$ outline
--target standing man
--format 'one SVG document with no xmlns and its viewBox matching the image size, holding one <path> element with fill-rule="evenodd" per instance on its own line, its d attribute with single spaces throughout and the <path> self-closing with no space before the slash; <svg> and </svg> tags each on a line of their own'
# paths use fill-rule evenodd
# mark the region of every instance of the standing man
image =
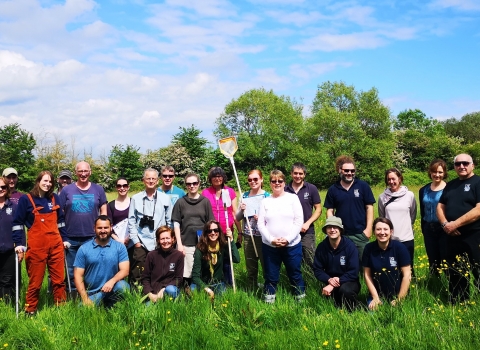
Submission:
<svg viewBox="0 0 480 350">
<path fill-rule="evenodd" d="M 320 216 L 322 211 L 321 204 L 321 199 L 317 187 L 310 183 L 304 181 L 307 173 L 305 165 L 302 163 L 298 162 L 293 164 L 291 171 L 292 182 L 285 187 L 285 191 L 297 195 L 302 206 L 304 222 L 300 231 L 303 255 L 303 263 L 307 265 L 313 274 L 313 269 L 314 254 L 316 246 L 315 237 L 314 223 Z"/>
<path fill-rule="evenodd" d="M 10 194 L 10 201 L 16 205 L 18 205 L 18 202 L 23 193 L 17 191 L 16 188 L 18 180 L 18 172 L 13 168 L 7 168 L 3 170 L 2 176 L 6 178 L 7 177 Z"/>
<path fill-rule="evenodd" d="M 86 242 L 95 236 L 95 221 L 98 215 L 107 215 L 107 201 L 105 191 L 100 185 L 90 182 L 91 170 L 89 163 L 82 161 L 76 165 L 75 170 L 77 177 L 77 181 L 64 187 L 59 196 L 60 204 L 65 214 L 65 224 L 67 231 L 68 241 L 63 243 L 67 249 L 66 256 L 70 280 L 73 280 L 73 266 L 78 249 Z"/>
<path fill-rule="evenodd" d="M 149 168 L 144 171 L 143 178 L 143 182 L 145 186 L 145 190 L 136 194 L 131 198 L 128 221 L 130 238 L 134 245 L 134 249 L 130 268 L 130 284 L 141 286 L 141 275 L 144 267 L 146 256 L 149 252 L 155 250 L 156 246 L 155 230 L 162 225 L 167 225 L 171 228 L 171 218 L 172 206 L 170 200 L 167 195 L 161 192 L 157 191 L 159 172 L 153 168 Z"/>
<path fill-rule="evenodd" d="M 449 265 L 449 281 L 450 299 L 453 303 L 462 302 L 470 297 L 470 287 L 468 271 L 470 265 L 475 280 L 474 284 L 478 288 L 479 284 L 480 244 L 480 177 L 474 174 L 474 165 L 472 157 L 467 154 L 459 154 L 454 159 L 454 166 L 459 178 L 449 181 L 444 189 L 437 208 L 437 216 L 447 236 L 447 261 Z"/>
<path fill-rule="evenodd" d="M 331 216 L 336 216 L 341 218 L 344 226 L 344 235 L 349 237 L 355 244 L 359 253 L 359 259 L 362 259 L 364 247 L 368 243 L 372 233 L 372 228 L 374 212 L 373 205 L 375 201 L 372 191 L 368 184 L 361 180 L 355 178 L 356 169 L 355 164 L 352 158 L 347 156 L 339 156 L 336 161 L 336 166 L 340 179 L 328 189 L 325 200 L 324 206 L 327 210 L 327 218 Z"/>
<path fill-rule="evenodd" d="M 63 188 L 72 183 L 73 176 L 72 175 L 71 171 L 67 170 L 61 170 L 59 174 L 57 180 L 58 185 L 58 189 L 57 194 L 60 194 Z"/>
<path fill-rule="evenodd" d="M 114 303 L 118 301 L 125 292 L 129 290 L 129 284 L 123 279 L 128 276 L 129 268 L 129 262 L 126 248 L 123 244 L 111 239 L 112 229 L 112 225 L 109 217 L 105 215 L 100 215 L 95 221 L 95 238 L 81 246 L 75 258 L 74 267 L 75 285 L 84 305 L 100 305 L 103 300 L 104 307 L 112 307 Z"/>
<path fill-rule="evenodd" d="M 178 187 L 173 184 L 175 177 L 175 169 L 171 166 L 168 165 L 161 168 L 162 185 L 158 189 L 158 191 L 165 193 L 170 199 L 172 207 L 173 208 L 177 200 L 182 197 L 186 195 L 185 191 Z"/>
<path fill-rule="evenodd" d="M 198 242 L 198 231 L 202 232 L 205 224 L 209 221 L 214 219 L 214 217 L 210 201 L 198 192 L 200 185 L 200 179 L 198 175 L 192 173 L 185 176 L 185 183 L 188 192 L 187 195 L 179 199 L 173 208 L 172 217 L 177 245 L 177 249 L 183 253 L 185 257 L 184 268 L 184 278 L 189 285 L 191 282 L 193 265 L 195 249 Z"/>
</svg>

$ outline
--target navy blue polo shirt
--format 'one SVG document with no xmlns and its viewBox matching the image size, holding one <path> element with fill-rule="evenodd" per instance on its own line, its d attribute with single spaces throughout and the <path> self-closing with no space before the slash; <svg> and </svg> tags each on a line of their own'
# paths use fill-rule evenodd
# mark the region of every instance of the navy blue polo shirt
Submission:
<svg viewBox="0 0 480 350">
<path fill-rule="evenodd" d="M 4 204 L 3 208 L 0 209 L 0 253 L 4 253 L 14 249 L 14 244 L 12 236 L 12 226 L 14 211 L 16 209 L 16 205 L 11 200 L 7 199 Z"/>
<path fill-rule="evenodd" d="M 310 219 L 312 215 L 313 209 L 315 204 L 321 204 L 321 199 L 318 190 L 316 186 L 310 183 L 304 181 L 303 185 L 296 194 L 292 186 L 292 182 L 285 187 L 285 191 L 297 195 L 300 201 L 302 207 L 304 219 L 304 223 Z M 315 234 L 313 222 L 305 233 L 308 234 Z"/>
<path fill-rule="evenodd" d="M 341 218 L 344 228 L 344 234 L 349 235 L 360 234 L 366 229 L 366 205 L 372 205 L 376 202 L 370 187 L 366 182 L 355 178 L 354 181 L 348 191 L 341 185 L 339 180 L 328 189 L 324 204 L 325 209 L 334 209 L 334 215 Z"/>
<path fill-rule="evenodd" d="M 362 265 L 371 269 L 371 272 L 374 285 L 379 295 L 388 299 L 394 298 L 399 293 L 401 284 L 402 277 L 401 268 L 410 265 L 410 256 L 408 250 L 401 242 L 394 240 L 390 240 L 386 250 L 381 249 L 376 241 L 367 244 L 365 247 L 362 260 Z"/>
</svg>

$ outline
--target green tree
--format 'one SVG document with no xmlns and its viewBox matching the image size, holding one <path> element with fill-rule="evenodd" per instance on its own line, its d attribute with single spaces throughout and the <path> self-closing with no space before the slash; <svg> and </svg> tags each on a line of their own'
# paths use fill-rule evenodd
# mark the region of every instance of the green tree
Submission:
<svg viewBox="0 0 480 350">
<path fill-rule="evenodd" d="M 473 112 L 465 115 L 459 120 L 452 118 L 448 119 L 442 123 L 447 134 L 451 136 L 461 138 L 463 144 L 473 144 L 480 141 L 480 112 Z"/>
<path fill-rule="evenodd" d="M 183 177 L 193 171 L 192 166 L 193 162 L 186 148 L 175 143 L 173 143 L 165 147 L 154 150 L 149 150 L 140 158 L 144 168 L 148 168 L 151 167 L 160 171 L 163 166 L 168 165 L 173 166 L 178 176 L 177 181 L 183 182 Z"/>
<path fill-rule="evenodd" d="M 141 180 L 143 168 L 141 160 L 140 162 L 141 154 L 139 148 L 132 145 L 114 145 L 111 150 L 106 163 L 106 171 L 103 177 L 103 181 L 107 186 L 108 190 L 112 188 L 116 179 L 121 176 L 126 178 L 129 181 Z"/>
<path fill-rule="evenodd" d="M 235 163 L 238 169 L 244 172 L 257 167 L 268 169 L 278 168 L 284 170 L 289 168 L 291 163 L 297 160 L 296 156 L 302 153 L 299 141 L 304 125 L 304 120 L 302 114 L 302 106 L 288 97 L 276 95 L 272 90 L 268 91 L 262 88 L 250 90 L 244 93 L 237 99 L 232 101 L 226 106 L 224 111 L 216 121 L 215 135 L 218 139 L 232 135 L 237 137 L 238 150 L 235 156 Z"/>
<path fill-rule="evenodd" d="M 34 155 L 33 151 L 35 147 L 36 143 L 34 135 L 22 129 L 18 123 L 11 123 L 0 128 L 0 167 L 2 171 L 8 167 L 12 167 L 16 169 L 19 175 L 18 188 L 24 191 L 30 190 L 36 177 L 36 170 L 34 166 Z"/>
<path fill-rule="evenodd" d="M 429 136 L 433 136 L 445 133 L 443 125 L 437 120 L 432 118 L 427 117 L 425 113 L 418 109 L 413 110 L 409 109 L 403 111 L 399 113 L 394 122 L 394 130 L 415 130 L 421 133 L 426 134 Z"/>
<path fill-rule="evenodd" d="M 380 101 L 377 90 L 373 88 L 367 91 L 356 91 L 355 87 L 347 85 L 343 82 L 326 82 L 318 86 L 317 93 L 312 103 L 312 115 L 307 118 L 304 135 L 301 139 L 304 162 L 310 170 L 309 180 L 324 188 L 330 186 L 335 180 L 337 175 L 334 166 L 335 158 L 341 155 L 350 155 L 355 159 L 360 177 L 371 184 L 376 184 L 382 181 L 384 170 L 392 165 L 392 156 L 394 149 L 394 142 L 391 131 L 391 119 L 389 109 Z"/>
<path fill-rule="evenodd" d="M 193 124 L 189 127 L 180 127 L 180 132 L 174 135 L 173 134 L 172 143 L 177 144 L 185 148 L 192 162 L 191 168 L 194 172 L 198 173 L 202 173 L 204 170 L 207 159 L 206 159 L 209 151 L 208 147 L 209 141 L 205 138 L 199 136 L 203 132 L 197 128 Z"/>
</svg>

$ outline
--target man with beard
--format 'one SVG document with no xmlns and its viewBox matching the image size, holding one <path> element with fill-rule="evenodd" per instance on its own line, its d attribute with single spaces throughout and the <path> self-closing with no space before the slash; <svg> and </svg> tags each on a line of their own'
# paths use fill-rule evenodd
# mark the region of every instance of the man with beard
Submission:
<svg viewBox="0 0 480 350">
<path fill-rule="evenodd" d="M 123 244 L 111 239 L 112 229 L 110 218 L 105 215 L 100 215 L 95 222 L 95 238 L 81 246 L 77 253 L 74 264 L 74 277 L 76 287 L 84 305 L 100 305 L 103 300 L 104 307 L 110 307 L 122 297 L 120 296 L 129 289 L 129 285 L 124 279 L 129 274 L 129 262 L 126 248 Z"/>
<path fill-rule="evenodd" d="M 328 189 L 325 200 L 324 206 L 327 210 L 327 218 L 331 216 L 341 217 L 343 223 L 344 229 L 343 235 L 348 236 L 355 244 L 358 250 L 360 260 L 362 259 L 363 249 L 368 242 L 372 234 L 372 227 L 374 212 L 373 205 L 375 201 L 372 191 L 368 184 L 361 180 L 355 178 L 356 169 L 354 161 L 351 157 L 345 156 L 341 156 L 336 159 L 336 170 L 338 171 L 340 179 Z"/>
<path fill-rule="evenodd" d="M 60 194 L 63 188 L 72 183 L 73 176 L 70 170 L 61 170 L 59 174 L 57 179 L 58 189 L 57 194 Z"/>
<path fill-rule="evenodd" d="M 10 198 L 9 196 L 10 201 L 16 205 L 18 205 L 18 202 L 23 193 L 20 192 L 16 190 L 16 188 L 18 180 L 18 172 L 13 168 L 7 168 L 3 170 L 2 176 L 6 178 L 8 183 L 6 184 L 9 186 L 10 190 Z"/>
<path fill-rule="evenodd" d="M 162 179 L 162 186 L 158 187 L 158 191 L 166 194 L 170 198 L 171 202 L 173 208 L 177 200 L 182 197 L 186 195 L 185 191 L 178 187 L 173 184 L 175 179 L 175 171 L 173 167 L 168 165 L 162 167 L 160 172 Z"/>
</svg>

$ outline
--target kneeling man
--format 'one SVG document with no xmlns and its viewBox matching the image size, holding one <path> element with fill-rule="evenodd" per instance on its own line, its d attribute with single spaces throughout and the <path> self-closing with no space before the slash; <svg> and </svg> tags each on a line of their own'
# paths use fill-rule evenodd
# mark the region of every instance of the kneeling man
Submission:
<svg viewBox="0 0 480 350">
<path fill-rule="evenodd" d="M 123 244 L 111 239 L 112 229 L 110 218 L 105 215 L 100 215 L 95 221 L 95 238 L 80 247 L 76 256 L 74 264 L 74 273 L 75 285 L 84 305 L 100 305 L 103 300 L 104 307 L 112 307 L 116 301 L 120 299 L 123 293 L 129 290 L 129 284 L 123 279 L 129 275 L 129 261 L 126 248 Z"/>
<path fill-rule="evenodd" d="M 318 246 L 315 252 L 313 270 L 316 278 L 325 284 L 322 290 L 322 294 L 326 296 L 333 296 L 336 306 L 340 307 L 344 306 L 351 311 L 357 306 L 358 301 L 357 297 L 360 290 L 359 275 L 359 261 L 358 252 L 356 246 L 348 237 L 342 236 L 343 230 L 342 220 L 339 217 L 331 216 L 327 218 L 325 225 L 321 228 L 327 236 Z"/>
</svg>

